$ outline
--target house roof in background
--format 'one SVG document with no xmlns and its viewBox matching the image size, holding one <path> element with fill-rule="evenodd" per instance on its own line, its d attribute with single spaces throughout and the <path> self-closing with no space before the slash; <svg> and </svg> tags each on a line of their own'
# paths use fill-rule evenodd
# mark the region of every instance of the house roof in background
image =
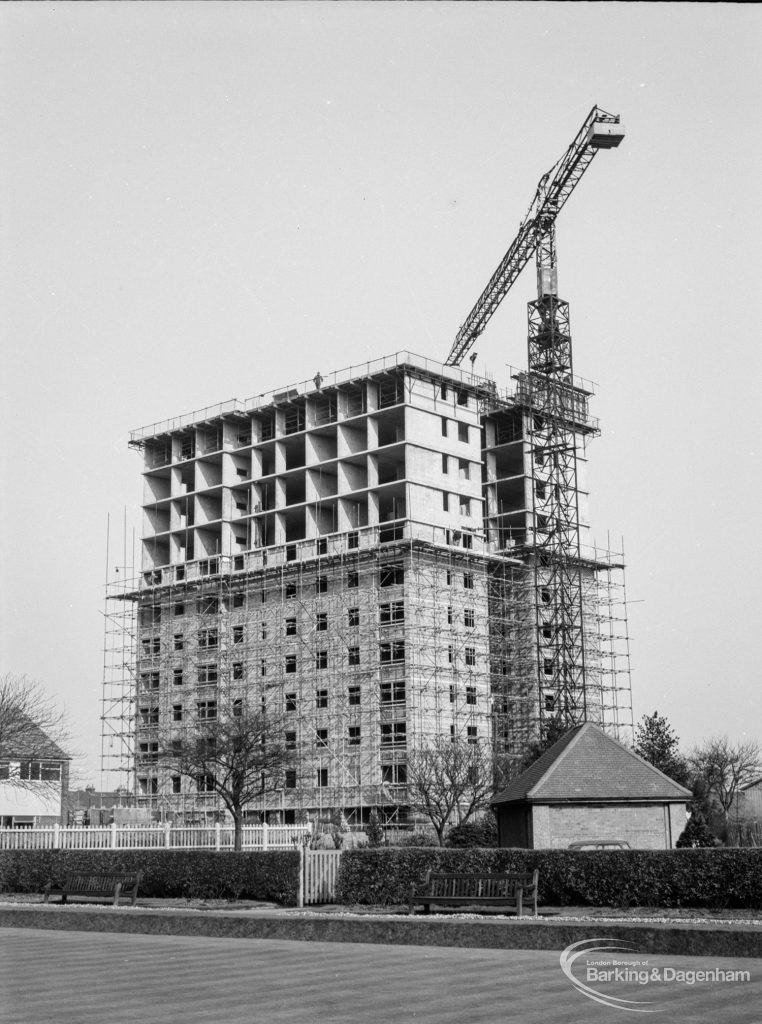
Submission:
<svg viewBox="0 0 762 1024">
<path fill-rule="evenodd" d="M 0 751 L 0 757 L 6 759 L 38 759 L 71 761 L 71 757 L 63 751 L 61 747 L 30 719 L 26 724 L 18 729 L 14 727 L 13 733 Z"/>
</svg>

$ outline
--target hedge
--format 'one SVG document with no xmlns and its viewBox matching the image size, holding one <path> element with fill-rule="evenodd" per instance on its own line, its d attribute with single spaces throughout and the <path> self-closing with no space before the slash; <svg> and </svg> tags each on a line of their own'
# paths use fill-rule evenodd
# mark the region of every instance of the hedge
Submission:
<svg viewBox="0 0 762 1024">
<path fill-rule="evenodd" d="M 346 851 L 342 856 L 337 884 L 337 901 L 344 904 L 398 905 L 407 903 L 410 883 L 420 884 L 427 870 L 471 873 L 539 870 L 539 900 L 546 904 L 558 906 L 591 905 L 595 906 L 704 907 L 719 909 L 727 907 L 762 908 L 762 849 L 687 849 L 664 851 L 625 850 L 591 851 L 500 849 L 404 849 L 384 848 Z"/>
<path fill-rule="evenodd" d="M 164 898 L 227 899 L 268 900 L 291 906 L 297 905 L 299 855 L 297 851 L 223 852 L 188 850 L 142 850 L 92 851 L 15 850 L 0 852 L 0 892 L 29 893 L 42 891 L 48 880 L 60 885 L 69 871 L 144 871 L 138 896 Z"/>
</svg>

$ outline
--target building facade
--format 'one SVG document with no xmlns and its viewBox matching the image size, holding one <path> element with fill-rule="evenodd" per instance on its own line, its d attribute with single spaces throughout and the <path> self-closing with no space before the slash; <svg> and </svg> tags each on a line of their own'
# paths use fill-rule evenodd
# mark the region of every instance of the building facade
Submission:
<svg viewBox="0 0 762 1024">
<path fill-rule="evenodd" d="M 29 720 L 14 727 L 12 738 L 0 754 L 0 828 L 22 828 L 43 827 L 61 823 L 63 807 L 68 793 L 70 757 L 42 730 Z"/>
<path fill-rule="evenodd" d="M 405 820 L 408 753 L 441 737 L 491 745 L 496 753 L 516 756 L 567 698 L 560 683 L 569 654 L 553 621 L 554 604 L 563 599 L 537 538 L 549 526 L 542 505 L 558 497 L 558 484 L 545 484 L 537 453 L 538 418 L 521 377 L 513 393 L 500 394 L 492 381 L 405 352 L 384 359 L 242 402 L 233 402 L 134 432 L 131 444 L 143 454 L 144 490 L 141 577 L 112 586 L 107 617 L 107 670 L 104 685 L 104 751 L 133 772 L 137 799 L 167 815 L 196 820 L 218 814 L 217 797 L 159 764 L 159 737 L 225 713 L 242 696 L 283 717 L 285 742 L 297 755 L 280 791 L 250 809 L 252 817 L 275 813 L 285 819 L 339 808 L 359 822 L 375 807 L 389 820 Z M 616 729 L 630 722 L 628 674 L 616 648 L 622 633 L 614 608 L 616 561 L 594 552 L 576 560 L 585 652 L 585 716 Z M 595 425 L 587 416 L 587 390 L 575 387 L 573 429 L 580 462 Z M 584 492 L 575 478 L 573 499 L 584 521 Z"/>
</svg>

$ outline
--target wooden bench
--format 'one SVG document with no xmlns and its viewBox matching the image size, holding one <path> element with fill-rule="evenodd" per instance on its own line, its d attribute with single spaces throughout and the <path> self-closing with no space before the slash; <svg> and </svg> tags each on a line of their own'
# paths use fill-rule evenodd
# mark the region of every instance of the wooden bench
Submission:
<svg viewBox="0 0 762 1024">
<path fill-rule="evenodd" d="M 419 888 L 411 884 L 409 900 L 409 914 L 415 914 L 415 904 L 423 905 L 427 914 L 431 905 L 453 905 L 457 906 L 480 905 L 515 908 L 518 917 L 522 915 L 524 907 L 532 905 L 534 917 L 537 917 L 537 896 L 539 871 L 525 873 L 465 874 L 427 872 L 423 886 Z"/>
<path fill-rule="evenodd" d="M 51 895 L 61 895 L 61 903 L 66 905 L 68 896 L 106 897 L 113 898 L 113 905 L 118 907 L 120 896 L 131 896 L 131 906 L 135 905 L 138 889 L 142 876 L 142 872 L 73 872 L 66 875 L 65 885 L 56 888 L 51 881 L 44 888 L 44 903 L 48 902 Z"/>
</svg>

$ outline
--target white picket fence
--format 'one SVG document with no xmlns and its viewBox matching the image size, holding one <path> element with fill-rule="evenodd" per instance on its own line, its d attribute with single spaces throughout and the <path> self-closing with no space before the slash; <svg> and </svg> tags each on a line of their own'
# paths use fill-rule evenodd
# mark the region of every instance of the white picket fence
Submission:
<svg viewBox="0 0 762 1024">
<path fill-rule="evenodd" d="M 232 826 L 186 826 L 156 825 L 149 826 L 112 824 L 107 826 L 53 826 L 45 828 L 20 828 L 0 829 L 0 850 L 19 849 L 33 850 L 54 849 L 84 850 L 151 849 L 183 849 L 232 850 L 234 846 L 234 830 Z M 290 849 L 302 844 L 312 833 L 310 825 L 261 825 L 243 825 L 242 844 L 244 850 Z"/>
<path fill-rule="evenodd" d="M 202 849 L 219 851 L 232 850 L 234 845 L 234 831 L 232 827 L 217 825 L 207 827 L 158 825 L 160 826 L 113 825 L 98 827 L 78 826 L 38 828 L 20 828 L 0 829 L 0 850 L 47 850 Z M 334 902 L 341 854 L 341 850 L 311 850 L 306 844 L 312 834 L 310 825 L 245 825 L 242 837 L 244 850 L 298 849 L 300 854 L 299 887 L 298 902 L 300 906 Z"/>
<path fill-rule="evenodd" d="M 299 906 L 334 902 L 341 854 L 341 850 L 311 850 L 307 848 L 301 851 Z"/>
</svg>

